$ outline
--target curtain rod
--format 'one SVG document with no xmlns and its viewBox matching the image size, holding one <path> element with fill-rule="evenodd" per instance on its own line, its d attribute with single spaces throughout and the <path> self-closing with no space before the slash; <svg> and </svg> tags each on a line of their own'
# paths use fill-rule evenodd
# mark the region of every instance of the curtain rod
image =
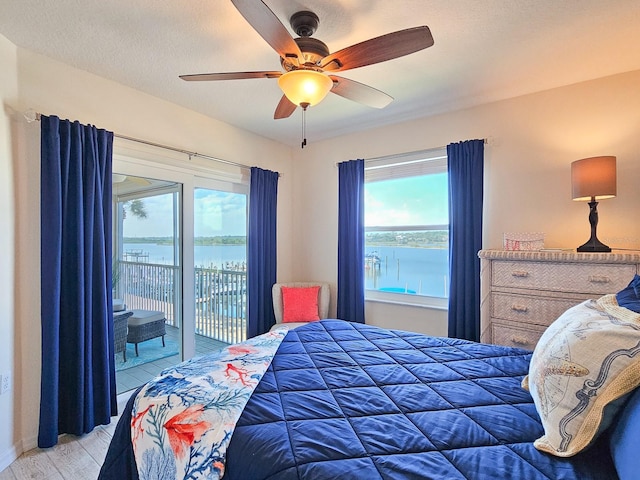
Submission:
<svg viewBox="0 0 640 480">
<path fill-rule="evenodd" d="M 372 161 L 384 159 L 389 158 L 407 156 L 412 155 L 416 155 L 429 153 L 435 150 L 439 150 L 446 149 L 446 145 L 442 146 L 426 149 L 420 150 L 400 153 L 382 156 L 367 158 L 363 159 L 366 161 Z M 484 144 L 487 145 L 490 141 L 486 138 L 482 139 Z"/>
<path fill-rule="evenodd" d="M 164 149 L 187 155 L 189 158 L 196 157 L 218 162 L 246 169 L 250 169 L 251 167 L 247 165 L 215 157 L 208 155 L 190 151 L 152 142 L 114 133 L 114 137 L 121 139 L 139 143 Z M 42 114 L 33 110 L 29 110 L 24 113 L 24 116 L 28 123 L 31 123 L 35 121 L 40 121 Z"/>
<path fill-rule="evenodd" d="M 364 158 L 365 161 L 373 161 L 398 157 L 409 156 L 413 155 L 426 154 L 432 152 L 436 150 L 446 149 L 447 145 L 444 146 L 434 147 L 427 149 L 399 153 L 381 156 L 368 158 Z M 486 145 L 490 144 L 490 138 L 484 138 L 482 142 Z M 336 162 L 334 166 L 338 166 L 340 162 Z"/>
</svg>

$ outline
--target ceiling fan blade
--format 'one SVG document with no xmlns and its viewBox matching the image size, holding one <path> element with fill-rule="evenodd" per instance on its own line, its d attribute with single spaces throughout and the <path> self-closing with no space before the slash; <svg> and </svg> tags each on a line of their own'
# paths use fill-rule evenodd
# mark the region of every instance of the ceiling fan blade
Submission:
<svg viewBox="0 0 640 480">
<path fill-rule="evenodd" d="M 334 83 L 331 92 L 350 100 L 375 108 L 383 108 L 393 101 L 393 97 L 381 91 L 367 85 L 346 78 L 330 75 Z"/>
<path fill-rule="evenodd" d="M 287 118 L 292 115 L 295 110 L 298 107 L 290 101 L 285 95 L 283 95 L 275 110 L 274 115 L 274 119 L 280 119 Z"/>
<path fill-rule="evenodd" d="M 234 5 L 246 20 L 279 55 L 283 58 L 296 59 L 300 64 L 304 63 L 303 54 L 295 41 L 286 28 L 264 2 L 260 0 L 231 0 Z"/>
<path fill-rule="evenodd" d="M 322 59 L 319 65 L 324 69 L 330 71 L 343 71 L 382 62 L 413 53 L 433 45 L 434 41 L 428 26 L 421 26 L 398 31 L 368 40 L 345 48 Z"/>
<path fill-rule="evenodd" d="M 186 81 L 205 81 L 228 80 L 244 79 L 263 78 L 277 78 L 281 76 L 283 72 L 275 71 L 257 71 L 253 72 L 237 72 L 215 73 L 199 74 L 181 75 L 178 77 Z"/>
</svg>

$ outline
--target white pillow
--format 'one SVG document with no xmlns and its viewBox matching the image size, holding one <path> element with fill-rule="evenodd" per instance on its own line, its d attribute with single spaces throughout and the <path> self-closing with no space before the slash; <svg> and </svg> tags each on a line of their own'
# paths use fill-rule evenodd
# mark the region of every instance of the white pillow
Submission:
<svg viewBox="0 0 640 480">
<path fill-rule="evenodd" d="M 615 295 L 607 295 L 597 300 L 588 300 L 567 310 L 544 332 L 534 351 L 528 375 L 523 381 L 523 388 L 529 388 L 546 434 L 534 442 L 535 448 L 561 457 L 568 457 L 576 454 L 591 444 L 601 430 L 606 428 L 605 414 L 610 419 L 621 402 L 614 402 L 640 385 L 640 315 L 617 305 Z"/>
</svg>

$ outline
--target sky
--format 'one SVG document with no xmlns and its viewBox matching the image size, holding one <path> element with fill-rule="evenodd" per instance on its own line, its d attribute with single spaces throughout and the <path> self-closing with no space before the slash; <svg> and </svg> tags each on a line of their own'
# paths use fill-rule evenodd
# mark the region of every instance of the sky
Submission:
<svg viewBox="0 0 640 480">
<path fill-rule="evenodd" d="M 247 221 L 246 202 L 247 196 L 243 194 L 216 191 L 205 189 L 196 189 L 195 194 L 195 222 L 194 233 L 195 237 L 204 236 L 229 235 L 246 235 L 246 225 Z"/>
<path fill-rule="evenodd" d="M 195 222 L 194 236 L 241 235 L 246 235 L 246 196 L 242 194 L 232 193 L 203 189 L 195 189 Z M 173 215 L 172 194 L 165 194 L 143 199 L 148 218 L 140 219 L 128 213 L 124 222 L 124 237 L 171 237 L 173 233 L 172 219 Z"/>
<path fill-rule="evenodd" d="M 390 180 L 371 182 L 365 183 L 365 226 L 429 225 L 448 224 L 448 189 L 447 172 L 439 174 L 432 174 L 423 176 L 402 178 Z"/>
<path fill-rule="evenodd" d="M 448 224 L 448 194 L 447 173 L 374 182 L 365 184 L 365 226 L 422 225 Z M 246 196 L 241 194 L 203 189 L 195 189 L 195 236 L 246 235 Z M 124 222 L 124 237 L 172 237 L 172 220 L 173 210 L 171 193 L 143 199 L 148 218 L 140 219 L 128 214 Z"/>
</svg>

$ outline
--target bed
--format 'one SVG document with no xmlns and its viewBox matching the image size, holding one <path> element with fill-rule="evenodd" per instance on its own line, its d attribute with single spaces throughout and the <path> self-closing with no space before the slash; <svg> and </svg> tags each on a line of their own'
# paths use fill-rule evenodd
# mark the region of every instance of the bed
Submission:
<svg viewBox="0 0 640 480">
<path fill-rule="evenodd" d="M 565 458 L 539 451 L 532 443 L 545 433 L 530 393 L 520 386 L 529 369 L 532 351 L 423 335 L 336 320 L 321 320 L 284 333 L 273 359 L 250 395 L 231 436 L 221 470 L 180 475 L 176 478 L 217 478 L 220 472 L 228 480 L 293 479 L 570 479 L 619 479 L 616 468 L 627 473 L 619 478 L 636 478 L 634 453 L 640 429 L 640 395 L 635 391 L 623 398 L 611 426 L 584 451 Z M 135 415 L 135 392 L 130 399 L 116 429 L 99 478 L 121 480 L 175 478 L 175 474 L 158 466 L 139 474 L 132 444 L 132 407 Z"/>
</svg>

